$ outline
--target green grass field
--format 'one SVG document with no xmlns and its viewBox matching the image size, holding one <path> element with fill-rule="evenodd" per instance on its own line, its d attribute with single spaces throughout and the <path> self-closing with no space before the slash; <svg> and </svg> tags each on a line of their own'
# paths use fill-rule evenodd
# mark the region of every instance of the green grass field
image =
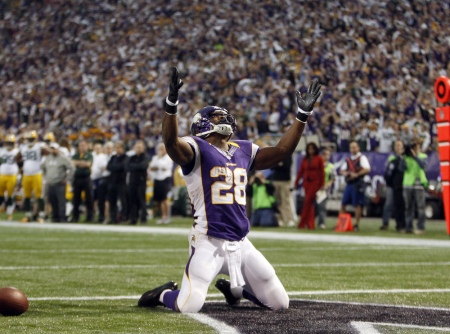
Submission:
<svg viewBox="0 0 450 334">
<path fill-rule="evenodd" d="M 0 224 L 0 287 L 11 286 L 21 289 L 30 299 L 30 309 L 20 317 L 0 317 L 0 333 L 215 333 L 213 329 L 190 318 L 161 307 L 152 310 L 136 308 L 137 296 L 149 289 L 171 280 L 181 283 L 184 267 L 188 259 L 187 235 L 174 235 L 108 232 L 87 232 L 29 228 L 25 226 L 5 227 Z M 450 248 L 413 246 L 385 246 L 318 242 L 254 239 L 253 243 L 273 265 L 288 293 L 293 292 L 291 298 L 332 300 L 371 303 L 436 307 L 450 307 L 450 292 L 424 292 L 408 291 L 387 293 L 380 291 L 349 293 L 339 293 L 346 290 L 435 289 L 447 289 L 450 275 Z M 425 236 L 401 235 L 391 231 L 378 231 L 380 220 L 363 220 L 359 235 L 421 239 L 449 239 L 443 222 L 427 222 L 427 232 Z M 332 230 L 335 218 L 327 220 L 328 231 L 300 231 L 292 228 L 266 229 L 257 228 L 256 231 L 328 234 L 335 234 Z M 108 297 L 119 296 L 124 299 L 110 300 L 32 300 L 36 298 L 65 297 Z M 191 219 L 176 219 L 169 227 L 189 227 Z M 378 327 L 381 333 L 397 332 L 395 329 Z M 410 329 L 402 332 L 409 333 L 423 333 L 423 331 Z M 220 293 L 211 285 L 209 294 Z M 156 226 L 153 221 L 149 221 L 148 226 Z M 333 291 L 327 295 L 322 291 Z"/>
</svg>

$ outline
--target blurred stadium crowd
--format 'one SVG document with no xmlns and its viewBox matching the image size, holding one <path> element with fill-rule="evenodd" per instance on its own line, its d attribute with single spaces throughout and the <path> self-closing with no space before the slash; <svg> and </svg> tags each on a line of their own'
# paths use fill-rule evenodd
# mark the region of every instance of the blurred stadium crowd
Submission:
<svg viewBox="0 0 450 334">
<path fill-rule="evenodd" d="M 437 149 L 434 109 L 436 104 L 431 87 L 439 75 L 449 76 L 450 28 L 446 23 L 450 5 L 448 1 L 293 1 L 251 1 L 231 0 L 215 1 L 107 0 L 103 1 L 69 0 L 0 1 L 0 137 L 14 135 L 16 148 L 27 142 L 37 143 L 51 132 L 59 143 L 44 153 L 63 152 L 77 167 L 86 168 L 74 162 L 74 155 L 80 155 L 80 142 L 84 142 L 94 165 L 96 155 L 107 154 L 106 164 L 115 155 L 127 155 L 127 162 L 136 153 L 135 146 L 143 144 L 147 167 L 138 173 L 131 172 L 129 165 L 119 174 L 116 185 L 108 184 L 104 190 L 109 196 L 113 193 L 116 199 L 103 198 L 104 202 L 120 203 L 119 208 L 96 208 L 97 212 L 104 212 L 99 221 L 118 216 L 117 221 L 145 219 L 142 204 L 133 211 L 128 204 L 136 202 L 122 185 L 130 183 L 129 175 L 147 176 L 147 168 L 152 156 L 161 158 L 165 155 L 157 152 L 161 137 L 162 105 L 167 93 L 167 77 L 171 66 L 177 66 L 185 83 L 181 95 L 178 115 L 180 135 L 188 135 L 192 115 L 206 105 L 219 105 L 228 109 L 237 118 L 237 128 L 233 138 L 254 140 L 264 134 L 281 134 L 296 118 L 295 88 L 305 89 L 311 79 L 318 78 L 323 91 L 305 130 L 305 135 L 318 135 L 321 146 L 337 152 L 348 152 L 351 140 L 356 140 L 362 151 L 392 152 L 394 141 L 399 138 L 407 145 L 419 142 L 421 153 Z M 289 179 L 280 177 L 278 187 L 286 190 L 285 198 L 289 197 Z M 170 221 L 169 207 L 161 205 L 161 223 Z M 98 201 L 99 183 L 86 190 Z M 266 182 L 263 176 L 257 175 L 253 191 Z M 291 165 L 291 160 L 280 168 L 279 175 L 286 175 Z M 170 187 L 166 182 L 158 185 L 165 198 Z M 86 206 L 87 220 L 93 221 L 93 207 Z M 263 190 L 263 210 L 272 205 L 274 200 L 267 201 Z M 162 180 L 172 177 L 172 173 L 161 168 Z M 114 172 L 104 164 L 102 172 Z M 292 225 L 293 216 L 282 219 Z M 135 185 L 147 182 L 136 177 Z M 34 130 L 38 136 L 26 138 Z M 271 197 L 274 190 L 266 189 Z M 148 172 L 158 173 L 156 167 Z M 95 142 L 101 144 L 95 151 Z"/>
<path fill-rule="evenodd" d="M 295 87 L 305 87 L 311 78 L 318 77 L 323 87 L 324 93 L 308 125 L 306 134 L 319 134 L 322 142 L 339 151 L 347 151 L 350 139 L 357 139 L 363 151 L 390 151 L 394 137 L 400 137 L 406 141 L 413 137 L 422 137 L 423 151 L 435 148 L 436 128 L 433 122 L 434 99 L 430 87 L 439 75 L 448 75 L 450 32 L 445 20 L 449 13 L 449 3 L 445 1 L 244 1 L 236 0 L 210 1 L 146 1 L 24 0 L 0 2 L 0 131 L 4 135 L 12 133 L 18 137 L 30 130 L 37 130 L 40 136 L 52 130 L 58 138 L 67 137 L 74 139 L 81 135 L 92 138 L 124 140 L 129 149 L 137 139 L 143 139 L 151 150 L 160 140 L 162 103 L 167 91 L 165 85 L 169 67 L 175 64 L 181 72 L 185 84 L 179 109 L 181 135 L 187 134 L 192 113 L 209 104 L 220 105 L 230 110 L 238 119 L 237 139 L 250 139 L 267 132 L 278 133 L 283 125 L 292 121 L 295 109 Z"/>
</svg>

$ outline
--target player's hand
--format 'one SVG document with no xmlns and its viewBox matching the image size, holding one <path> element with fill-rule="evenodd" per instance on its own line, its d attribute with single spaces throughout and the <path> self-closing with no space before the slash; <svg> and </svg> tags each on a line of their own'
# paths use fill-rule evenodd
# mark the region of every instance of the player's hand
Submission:
<svg viewBox="0 0 450 334">
<path fill-rule="evenodd" d="M 176 67 L 172 67 L 171 79 L 169 87 L 169 93 L 168 100 L 173 103 L 176 103 L 178 100 L 178 93 L 179 89 L 183 86 L 183 82 L 180 78 L 179 80 L 179 75 L 178 71 Z"/>
<path fill-rule="evenodd" d="M 315 103 L 320 96 L 321 94 L 320 90 L 321 86 L 316 78 L 315 80 L 312 80 L 304 97 L 302 97 L 301 93 L 298 91 L 296 91 L 297 99 L 296 99 L 298 107 L 303 111 L 303 112 L 308 113 L 312 112 Z"/>
</svg>

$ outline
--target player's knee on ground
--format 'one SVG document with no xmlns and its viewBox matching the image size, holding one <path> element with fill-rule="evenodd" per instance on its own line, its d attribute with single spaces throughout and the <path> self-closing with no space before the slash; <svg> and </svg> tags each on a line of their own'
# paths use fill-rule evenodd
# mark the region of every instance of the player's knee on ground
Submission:
<svg viewBox="0 0 450 334">
<path fill-rule="evenodd" d="M 249 284 L 257 299 L 266 306 L 273 310 L 287 309 L 289 306 L 289 299 L 283 286 L 276 274 L 275 270 L 259 251 L 255 250 L 250 254 L 248 254 L 244 271 Z"/>
<path fill-rule="evenodd" d="M 267 292 L 265 293 L 267 301 L 263 303 L 272 310 L 278 310 L 287 309 L 289 306 L 289 298 L 283 286 L 277 276 L 274 276 L 266 285 Z"/>
<path fill-rule="evenodd" d="M 187 300 L 182 300 L 178 299 L 177 304 L 178 308 L 181 313 L 197 313 L 200 311 L 204 304 L 206 297 L 206 295 L 199 290 L 192 290 Z"/>
</svg>

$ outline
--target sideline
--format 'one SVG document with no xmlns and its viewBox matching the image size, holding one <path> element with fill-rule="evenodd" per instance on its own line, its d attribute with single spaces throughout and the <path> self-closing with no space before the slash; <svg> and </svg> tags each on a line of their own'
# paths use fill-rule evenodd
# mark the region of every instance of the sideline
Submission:
<svg viewBox="0 0 450 334">
<path fill-rule="evenodd" d="M 248 234 L 250 239 L 285 240 L 296 241 L 323 242 L 337 243 L 358 244 L 366 245 L 370 244 L 374 245 L 419 246 L 442 248 L 450 248 L 450 241 L 441 240 L 410 238 L 380 237 L 358 236 L 319 234 L 290 233 L 284 232 L 272 232 L 252 231 Z M 103 225 L 73 224 L 65 223 L 53 224 L 21 223 L 0 221 L 0 227 L 14 227 L 44 229 L 73 231 L 96 232 L 140 233 L 143 234 L 158 234 L 179 235 L 188 236 L 190 229 L 186 228 L 151 227 L 141 226 Z"/>
</svg>

